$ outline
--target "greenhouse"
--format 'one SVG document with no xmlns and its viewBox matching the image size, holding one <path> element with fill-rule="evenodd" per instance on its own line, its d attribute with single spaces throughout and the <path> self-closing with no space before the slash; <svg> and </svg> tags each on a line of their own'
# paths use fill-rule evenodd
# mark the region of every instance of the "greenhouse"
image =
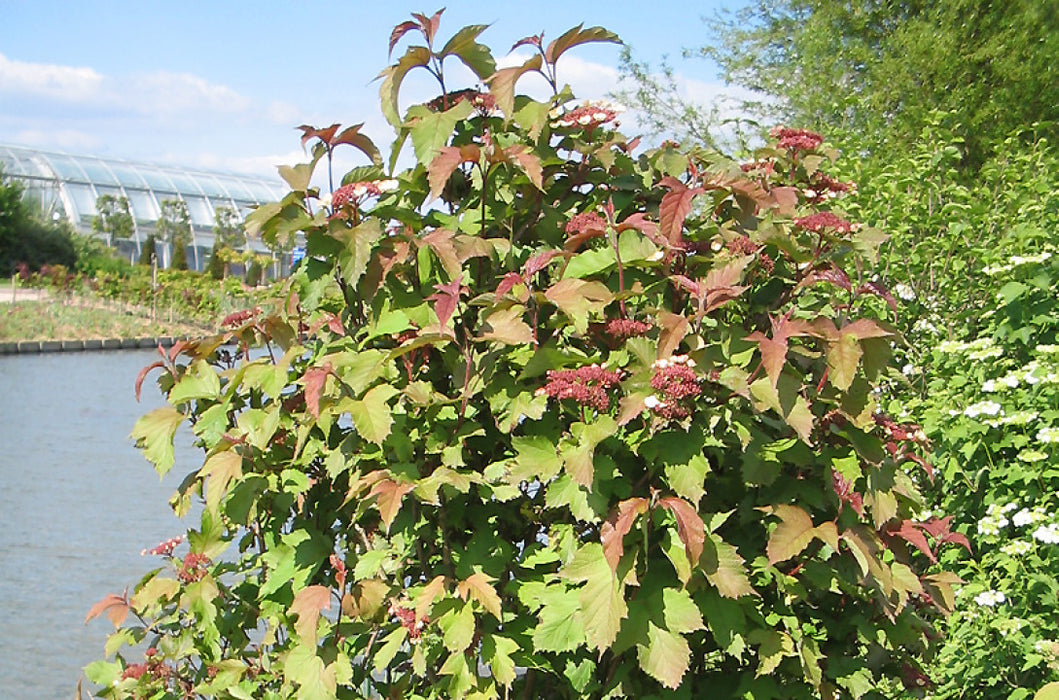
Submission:
<svg viewBox="0 0 1059 700">
<path fill-rule="evenodd" d="M 57 221 L 65 218 L 79 233 L 92 234 L 98 199 L 106 195 L 127 200 L 133 221 L 133 235 L 126 240 L 107 241 L 131 260 L 140 256 L 142 243 L 156 231 L 164 202 L 173 200 L 185 202 L 191 226 L 191 243 L 188 247 L 188 264 L 192 269 L 202 269 L 208 260 L 214 241 L 215 212 L 220 208 L 228 207 L 242 218 L 256 205 L 280 199 L 285 191 L 280 180 L 258 177 L 47 151 L 0 144 L 0 173 L 24 185 L 26 197 L 38 203 L 43 215 Z M 159 250 L 164 261 L 171 260 L 171 250 Z M 266 251 L 258 240 L 248 244 Z"/>
</svg>

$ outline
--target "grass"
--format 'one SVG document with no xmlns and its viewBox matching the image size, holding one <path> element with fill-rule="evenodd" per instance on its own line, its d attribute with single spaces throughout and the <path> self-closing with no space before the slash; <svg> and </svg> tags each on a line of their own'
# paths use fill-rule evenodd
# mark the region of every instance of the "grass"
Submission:
<svg viewBox="0 0 1059 700">
<path fill-rule="evenodd" d="M 60 340 L 79 340 L 103 338 L 131 338 L 165 336 L 201 336 L 212 331 L 200 326 L 178 322 L 168 322 L 164 319 L 153 320 L 149 317 L 121 309 L 92 305 L 81 305 L 74 301 L 45 300 L 41 301 L 19 301 L 0 304 L 0 342 Z"/>
</svg>

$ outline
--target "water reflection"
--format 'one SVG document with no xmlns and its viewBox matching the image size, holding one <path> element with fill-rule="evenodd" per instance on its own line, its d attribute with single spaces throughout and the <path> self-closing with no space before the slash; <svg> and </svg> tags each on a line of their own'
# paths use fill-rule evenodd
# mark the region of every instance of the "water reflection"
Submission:
<svg viewBox="0 0 1059 700">
<path fill-rule="evenodd" d="M 177 463 L 163 482 L 127 437 L 138 416 L 163 404 L 151 377 L 145 383 L 141 404 L 135 401 L 133 386 L 139 369 L 158 358 L 154 350 L 92 353 L 62 353 L 0 357 L 0 516 L 4 521 L 0 533 L 0 698 L 7 700 L 35 700 L 71 697 L 83 665 L 102 656 L 105 637 L 112 628 L 105 618 L 82 624 L 87 610 L 105 595 L 132 585 L 157 562 L 140 556 L 140 551 L 185 530 L 166 502 L 186 472 L 202 463 L 187 434 L 178 435 Z"/>
</svg>

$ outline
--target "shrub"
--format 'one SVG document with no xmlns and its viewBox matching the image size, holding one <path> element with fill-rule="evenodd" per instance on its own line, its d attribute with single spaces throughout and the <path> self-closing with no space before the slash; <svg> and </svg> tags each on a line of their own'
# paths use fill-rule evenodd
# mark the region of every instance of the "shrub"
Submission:
<svg viewBox="0 0 1059 700">
<path fill-rule="evenodd" d="M 146 642 L 147 656 L 135 663 L 123 653 L 86 669 L 107 698 L 159 693 L 243 697 L 656 697 L 675 688 L 685 697 L 880 697 L 924 682 L 917 661 L 930 645 L 932 616 L 953 606 L 952 575 L 931 566 L 945 545 L 966 543 L 943 519 L 915 521 L 926 464 L 917 454 L 922 432 L 878 413 L 873 387 L 890 357 L 887 292 L 867 277 L 881 233 L 843 218 L 839 185 L 821 171 L 833 155 L 816 135 L 784 128 L 746 169 L 716 153 L 665 146 L 641 152 L 616 130 L 614 105 L 578 103 L 557 83 L 556 62 L 573 45 L 617 39 L 601 27 L 575 28 L 546 45 L 538 35 L 519 42 L 536 53 L 522 65 L 497 70 L 476 26 L 463 28 L 437 50 L 438 13 L 397 26 L 390 49 L 411 31 L 424 37 L 382 75 L 383 113 L 399 132 L 395 151 L 410 140 L 417 164 L 387 177 L 376 147 L 356 127 L 303 128 L 313 161 L 284 171 L 292 193 L 252 214 L 247 226 L 277 248 L 302 232 L 307 256 L 273 303 L 230 315 L 220 337 L 174 346 L 153 368 L 170 405 L 142 417 L 132 433 L 162 475 L 174 466 L 172 435 L 187 421 L 206 454 L 203 465 L 188 472 L 173 502 L 181 514 L 202 498 L 201 523 L 187 532 L 188 552 L 179 537 L 152 550 L 164 562 L 126 595 L 107 596 L 88 615 L 107 613 L 116 626 L 107 651 Z M 324 195 L 310 185 L 313 168 L 348 144 L 372 159 Z M 401 115 L 397 98 L 405 74 L 422 67 L 438 77 L 442 95 Z M 444 59 L 456 57 L 490 85 L 490 91 L 444 92 Z M 555 91 L 543 102 L 516 93 L 517 80 L 539 71 Z"/>
</svg>

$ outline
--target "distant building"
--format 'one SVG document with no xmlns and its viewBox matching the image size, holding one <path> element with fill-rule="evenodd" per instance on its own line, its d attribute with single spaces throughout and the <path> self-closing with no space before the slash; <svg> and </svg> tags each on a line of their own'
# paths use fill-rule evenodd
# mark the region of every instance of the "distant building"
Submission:
<svg viewBox="0 0 1059 700">
<path fill-rule="evenodd" d="M 43 215 L 54 220 L 66 219 L 79 233 L 91 234 L 97 199 L 106 194 L 127 198 L 134 221 L 134 234 L 130 240 L 116 242 L 118 249 L 130 260 L 138 259 L 143 241 L 155 231 L 164 199 L 186 201 L 191 223 L 192 241 L 189 250 L 189 267 L 201 270 L 207 264 L 214 241 L 215 209 L 228 206 L 244 217 L 255 205 L 280 200 L 288 190 L 278 178 L 274 179 L 47 151 L 0 144 L 0 167 L 4 176 L 22 183 L 27 198 L 38 203 Z M 267 252 L 259 240 L 249 244 L 261 252 Z"/>
</svg>

